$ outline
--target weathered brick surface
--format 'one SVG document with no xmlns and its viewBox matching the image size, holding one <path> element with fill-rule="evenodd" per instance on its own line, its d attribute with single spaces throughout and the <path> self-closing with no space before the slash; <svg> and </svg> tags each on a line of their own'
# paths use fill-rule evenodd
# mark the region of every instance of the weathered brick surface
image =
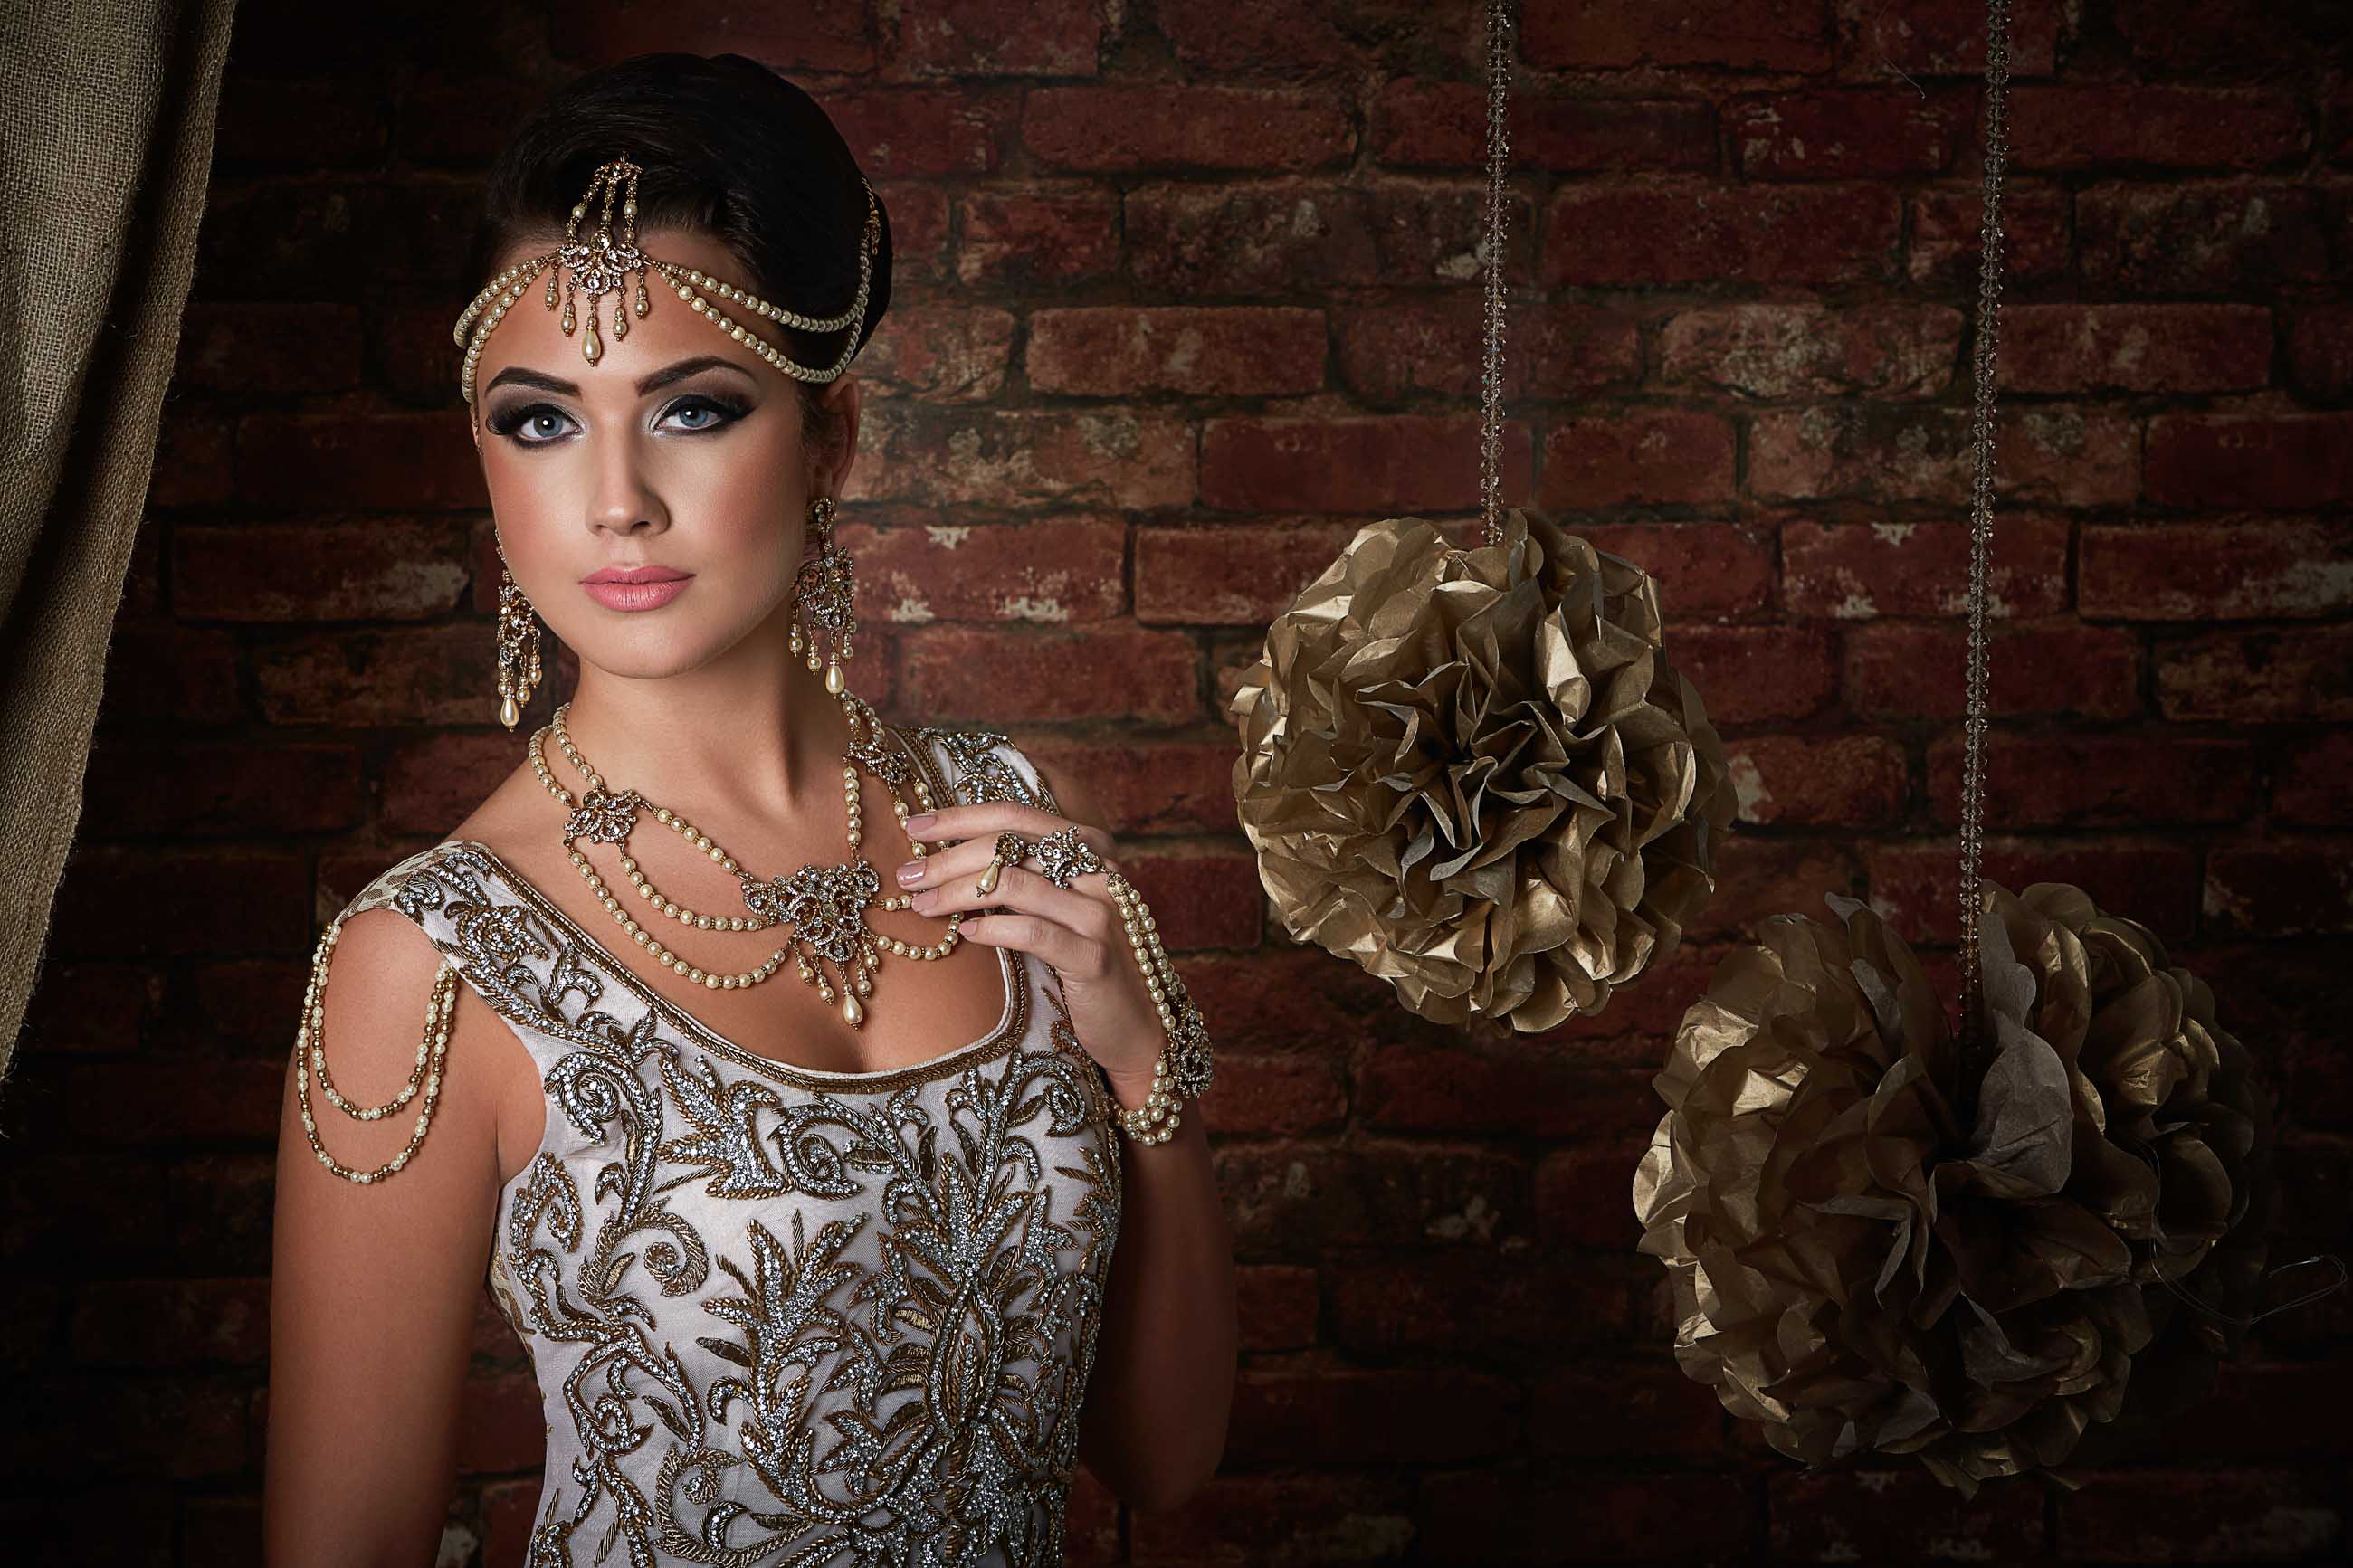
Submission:
<svg viewBox="0 0 2353 1568">
<path fill-rule="evenodd" d="M 1237 827 L 1229 699 L 1274 617 L 1366 521 L 1421 515 L 1467 542 L 1477 530 L 1484 96 L 1482 10 L 1472 0 L 839 3 L 696 14 L 598 0 L 562 16 L 494 3 L 452 39 L 375 23 L 322 30 L 289 6 L 239 18 L 191 303 L 107 663 L 105 700 L 15 1077 L 0 1099 L 0 1533 L 49 1559 L 195 1567 L 259 1560 L 275 1118 L 316 926 L 394 858 L 446 836 L 520 760 L 491 701 L 498 572 L 488 494 L 452 398 L 464 235 L 486 162 L 565 73 L 651 49 L 747 52 L 810 88 L 890 205 L 894 298 L 856 368 L 868 399 L 840 524 L 861 584 L 858 689 L 898 720 L 992 724 L 1095 799 L 1217 1033 L 1220 1079 L 1203 1113 L 1240 1260 L 1241 1376 L 1221 1472 L 1182 1507 L 1139 1512 L 1083 1469 L 1071 1493 L 1069 1561 L 1166 1568 L 1562 1561 L 2222 1562 L 2342 1558 L 2350 1295 L 2267 1318 L 2194 1417 L 2064 1493 L 1996 1482 L 1965 1501 L 1900 1457 L 1803 1472 L 1673 1363 L 1673 1297 L 1639 1241 L 1630 1184 L 1661 1110 L 1652 1079 L 1691 1004 L 1760 921 L 1864 897 L 1912 942 L 1939 995 L 1955 995 L 1983 55 L 1981 0 L 1524 4 L 1511 126 L 1503 486 L 1656 579 L 1671 666 L 1724 733 L 1738 816 L 1683 943 L 1594 1015 L 1530 1037 L 1430 1025 L 1356 965 L 1289 940 Z M 2353 1086 L 2341 1017 L 2353 918 L 2353 102 L 2319 6 L 2118 2 L 2015 7 L 1994 498 L 1986 875 L 2010 888 L 2062 879 L 2150 928 L 2281 1096 L 2282 1260 L 2342 1248 L 2353 1215 Z M 542 1412 L 521 1345 L 485 1299 L 473 1328 L 462 1451 L 442 1562 L 521 1568 L 541 1484 Z M 542 717 L 579 662 L 552 637 Z"/>
</svg>

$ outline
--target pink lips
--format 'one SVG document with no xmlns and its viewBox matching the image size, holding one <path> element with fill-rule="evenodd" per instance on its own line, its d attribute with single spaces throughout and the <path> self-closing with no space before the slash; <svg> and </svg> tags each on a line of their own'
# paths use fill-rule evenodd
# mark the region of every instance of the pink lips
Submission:
<svg viewBox="0 0 2353 1568">
<path fill-rule="evenodd" d="M 671 601 L 687 586 L 692 575 L 659 566 L 650 565 L 629 569 L 603 568 L 583 583 L 589 595 L 606 607 L 625 612 L 649 610 Z"/>
</svg>

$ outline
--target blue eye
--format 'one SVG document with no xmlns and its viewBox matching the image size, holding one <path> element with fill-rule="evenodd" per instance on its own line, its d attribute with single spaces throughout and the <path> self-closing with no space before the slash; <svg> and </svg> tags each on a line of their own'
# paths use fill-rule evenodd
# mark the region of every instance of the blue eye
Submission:
<svg viewBox="0 0 2353 1568">
<path fill-rule="evenodd" d="M 491 415 L 487 422 L 490 429 L 521 447 L 552 446 L 563 437 L 560 432 L 540 436 L 525 436 L 518 433 L 543 419 L 571 424 L 571 416 L 552 404 L 542 402 L 517 405 Z M 681 399 L 664 413 L 665 419 L 683 414 L 702 414 L 712 416 L 700 423 L 681 425 L 676 427 L 687 433 L 707 433 L 723 428 L 749 413 L 749 405 L 723 396 L 695 395 Z"/>
</svg>

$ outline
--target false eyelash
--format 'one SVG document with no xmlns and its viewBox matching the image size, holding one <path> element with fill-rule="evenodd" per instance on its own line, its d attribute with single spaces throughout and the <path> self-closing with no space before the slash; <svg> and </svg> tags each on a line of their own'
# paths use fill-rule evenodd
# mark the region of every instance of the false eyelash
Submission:
<svg viewBox="0 0 2353 1568">
<path fill-rule="evenodd" d="M 696 394 L 681 399 L 664 413 L 665 416 L 688 409 L 704 405 L 725 416 L 718 423 L 681 432 L 691 435 L 705 435 L 726 427 L 750 412 L 750 405 L 733 397 L 715 394 Z M 513 433 L 532 419 L 544 413 L 567 421 L 571 416 L 552 404 L 538 401 L 504 409 L 488 417 L 486 426 L 498 436 L 513 439 Z M 515 446 L 527 447 L 554 445 L 555 437 L 530 440 L 514 440 Z"/>
</svg>

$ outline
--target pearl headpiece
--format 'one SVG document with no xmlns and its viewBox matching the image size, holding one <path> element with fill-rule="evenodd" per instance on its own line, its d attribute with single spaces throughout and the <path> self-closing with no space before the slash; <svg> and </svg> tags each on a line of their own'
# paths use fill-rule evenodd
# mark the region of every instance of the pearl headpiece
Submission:
<svg viewBox="0 0 2353 1568">
<path fill-rule="evenodd" d="M 558 309 L 558 279 L 550 268 L 565 268 L 561 329 L 569 337 L 578 322 L 572 296 L 575 289 L 589 297 L 582 352 L 589 365 L 599 363 L 605 348 L 597 328 L 597 302 L 607 292 L 620 293 L 632 271 L 638 275 L 633 305 L 637 317 L 649 313 L 646 272 L 659 269 L 686 305 L 786 374 L 820 384 L 839 377 L 855 354 L 869 295 L 873 256 L 881 239 L 881 221 L 874 193 L 861 177 L 869 206 L 861 235 L 859 287 L 849 309 L 833 318 L 811 318 L 778 306 L 705 274 L 646 255 L 636 244 L 637 189 L 641 168 L 623 154 L 600 166 L 567 220 L 565 243 L 556 250 L 516 263 L 502 272 L 477 296 L 455 324 L 452 340 L 465 351 L 461 372 L 461 395 L 470 406 L 474 401 L 476 367 L 486 339 L 540 272 L 550 271 L 543 299 L 548 310 Z M 801 365 L 744 324 L 729 310 L 815 333 L 849 328 L 839 359 L 822 371 Z M 628 334 L 628 312 L 617 298 L 611 319 L 611 336 L 617 342 Z M 578 236 L 582 221 L 601 197 L 595 233 L 586 241 Z M 616 198 L 620 203 L 618 237 L 614 227 Z"/>
</svg>

